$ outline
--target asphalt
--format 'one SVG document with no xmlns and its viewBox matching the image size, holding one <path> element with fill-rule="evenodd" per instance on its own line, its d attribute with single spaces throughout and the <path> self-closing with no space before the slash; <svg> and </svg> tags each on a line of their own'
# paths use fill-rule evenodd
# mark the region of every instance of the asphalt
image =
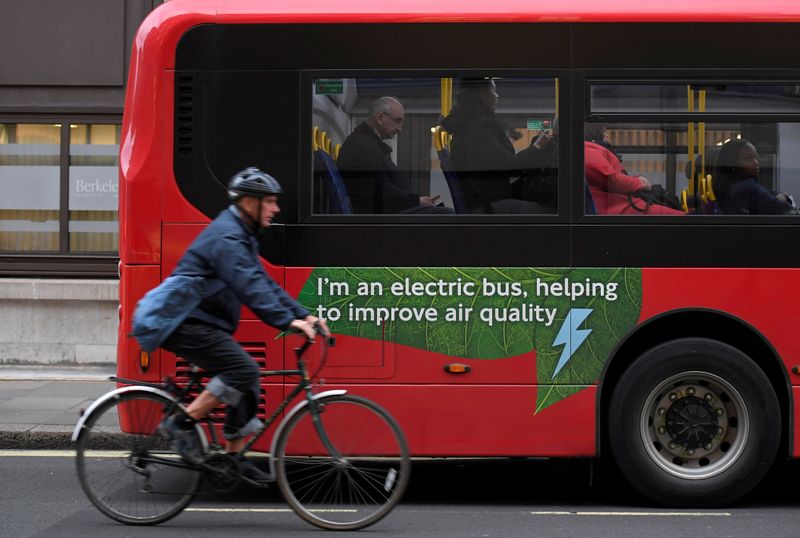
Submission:
<svg viewBox="0 0 800 538">
<path fill-rule="evenodd" d="M 70 438 L 82 411 L 101 395 L 115 388 L 116 384 L 107 379 L 115 373 L 113 366 L 105 367 L 57 368 L 50 367 L 16 366 L 12 367 L 0 367 L 0 449 L 67 449 L 74 448 Z"/>
</svg>

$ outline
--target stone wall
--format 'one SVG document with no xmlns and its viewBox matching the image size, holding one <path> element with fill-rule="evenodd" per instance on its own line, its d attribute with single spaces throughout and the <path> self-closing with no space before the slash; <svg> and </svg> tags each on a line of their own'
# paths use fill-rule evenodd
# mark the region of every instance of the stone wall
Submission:
<svg viewBox="0 0 800 538">
<path fill-rule="evenodd" d="M 0 278 L 0 365 L 19 364 L 68 366 L 73 365 L 115 365 L 118 317 L 118 280 Z"/>
</svg>

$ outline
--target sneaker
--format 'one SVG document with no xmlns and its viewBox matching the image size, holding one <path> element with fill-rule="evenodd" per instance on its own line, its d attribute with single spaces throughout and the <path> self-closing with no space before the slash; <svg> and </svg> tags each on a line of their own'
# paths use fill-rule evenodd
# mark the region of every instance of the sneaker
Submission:
<svg viewBox="0 0 800 538">
<path fill-rule="evenodd" d="M 187 461 L 196 465 L 202 463 L 204 459 L 201 447 L 194 428 L 187 430 L 180 427 L 177 423 L 177 415 L 171 415 L 163 420 L 158 427 L 159 434 L 166 440 L 171 443 L 171 447 Z"/>
<path fill-rule="evenodd" d="M 240 465 L 241 475 L 250 481 L 262 483 L 269 482 L 271 479 L 270 475 L 260 469 L 250 460 L 240 455 L 236 456 Z"/>
</svg>

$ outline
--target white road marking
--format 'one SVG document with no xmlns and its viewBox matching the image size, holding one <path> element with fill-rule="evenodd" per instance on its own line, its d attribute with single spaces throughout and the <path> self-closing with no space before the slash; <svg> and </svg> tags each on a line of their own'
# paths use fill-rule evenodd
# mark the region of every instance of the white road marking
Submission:
<svg viewBox="0 0 800 538">
<path fill-rule="evenodd" d="M 72 458 L 76 457 L 76 450 L 8 450 L 0 450 L 0 457 L 65 457 Z M 88 451 L 84 452 L 85 457 L 104 458 L 112 458 L 127 457 L 131 451 L 120 451 L 98 450 L 96 451 Z M 177 457 L 177 455 L 169 454 L 164 457 Z"/>
<path fill-rule="evenodd" d="M 75 450 L 0 450 L 0 457 L 69 457 L 74 458 L 76 454 Z"/>
<path fill-rule="evenodd" d="M 184 510 L 190 512 L 234 512 L 257 513 L 276 513 L 293 512 L 293 510 L 286 508 L 276 508 L 272 509 L 266 508 L 254 508 L 250 509 L 242 508 L 188 508 Z M 342 513 L 354 513 L 359 511 L 352 509 L 312 509 L 311 512 Z"/>
<path fill-rule="evenodd" d="M 277 508 L 273 509 L 261 508 L 256 509 L 232 508 L 190 508 L 185 509 L 186 512 L 227 512 L 234 513 L 232 512 L 263 513 L 277 513 L 292 512 L 292 510 L 288 508 Z"/>
<path fill-rule="evenodd" d="M 660 517 L 729 517 L 733 514 L 726 512 L 649 512 L 627 511 L 610 511 L 606 512 L 582 511 L 571 512 L 567 511 L 531 511 L 530 515 L 560 515 L 589 516 L 637 516 Z"/>
</svg>

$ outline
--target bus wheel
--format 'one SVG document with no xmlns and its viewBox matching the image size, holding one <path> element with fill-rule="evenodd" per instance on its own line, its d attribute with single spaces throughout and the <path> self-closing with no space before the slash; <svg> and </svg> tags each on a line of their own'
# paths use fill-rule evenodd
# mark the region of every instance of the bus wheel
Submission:
<svg viewBox="0 0 800 538">
<path fill-rule="evenodd" d="M 755 363 L 740 350 L 718 341 L 699 338 L 687 338 L 667 342 L 646 352 L 634 361 L 624 374 L 612 395 L 608 418 L 609 441 L 616 462 L 627 479 L 641 492 L 655 501 L 668 506 L 720 506 L 733 502 L 754 487 L 767 473 L 777 453 L 781 432 L 781 413 L 776 396 L 767 377 Z"/>
</svg>

